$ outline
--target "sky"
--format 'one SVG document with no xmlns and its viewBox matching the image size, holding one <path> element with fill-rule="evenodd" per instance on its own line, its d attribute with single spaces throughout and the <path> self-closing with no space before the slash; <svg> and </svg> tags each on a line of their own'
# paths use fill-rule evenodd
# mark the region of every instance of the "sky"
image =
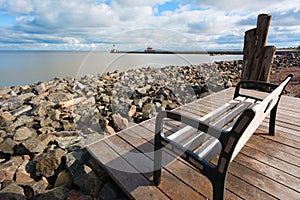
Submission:
<svg viewBox="0 0 300 200">
<path fill-rule="evenodd" d="M 0 0 L 0 50 L 89 50 L 93 49 L 104 50 L 110 50 L 114 43 L 119 50 L 133 50 L 144 49 L 149 45 L 155 49 L 180 50 L 243 49 L 243 40 L 245 31 L 256 27 L 257 16 L 262 13 L 266 13 L 272 15 L 271 25 L 269 31 L 268 45 L 274 45 L 278 48 L 300 46 L 300 0 L 192 0 L 60 0 Z"/>
</svg>

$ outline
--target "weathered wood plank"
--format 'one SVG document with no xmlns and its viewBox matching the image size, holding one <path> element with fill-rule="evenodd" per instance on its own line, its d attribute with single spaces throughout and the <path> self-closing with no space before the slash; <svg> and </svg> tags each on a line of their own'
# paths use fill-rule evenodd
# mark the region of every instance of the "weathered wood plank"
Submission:
<svg viewBox="0 0 300 200">
<path fill-rule="evenodd" d="M 152 173 L 154 164 L 152 160 L 133 146 L 120 138 L 118 135 L 108 138 L 104 141 L 112 148 L 116 148 L 116 150 L 124 160 L 125 160 L 137 169 L 139 173 L 143 174 L 145 176 L 149 179 L 152 179 Z M 163 168 L 162 175 L 164 178 L 161 183 L 158 187 L 163 191 L 172 199 L 183 199 L 188 196 L 193 199 L 206 199 L 194 190 L 168 171 Z"/>
<path fill-rule="evenodd" d="M 280 199 L 299 199 L 300 197 L 300 193 L 296 192 L 296 191 L 276 182 L 273 180 L 257 172 L 234 161 L 233 161 L 230 166 L 229 171 L 236 176 L 240 177 L 247 182 L 252 185 L 263 190 L 271 195 Z"/>
<path fill-rule="evenodd" d="M 273 62 L 276 49 L 276 47 L 274 46 L 265 46 L 263 50 L 263 54 L 261 59 L 262 59 L 260 68 L 258 74 L 258 80 L 269 82 L 271 69 L 271 66 Z"/>
<path fill-rule="evenodd" d="M 241 179 L 240 176 L 240 174 L 238 177 L 230 173 L 228 173 L 226 185 L 226 189 L 227 188 L 234 193 L 244 199 L 257 199 L 270 200 L 279 199 L 263 191 L 258 187 L 256 187 Z"/>
<path fill-rule="evenodd" d="M 207 192 L 211 191 L 211 187 L 209 182 L 207 182 L 206 178 L 203 179 L 202 175 L 199 173 L 194 174 L 197 170 L 181 159 L 179 157 L 179 161 L 175 161 L 171 164 L 167 166 L 167 169 L 171 171 L 177 175 L 180 178 L 184 180 L 190 185 L 194 188 L 195 188 L 206 196 L 208 195 Z M 252 190 L 256 192 L 256 196 L 263 197 L 267 197 L 267 194 L 259 189 L 252 186 L 241 180 L 236 181 L 238 182 L 231 182 L 231 183 L 227 188 L 228 190 L 237 192 L 237 195 L 241 194 L 240 193 L 241 187 L 238 192 L 236 189 L 236 184 L 240 185 L 244 185 L 247 189 L 242 193 L 244 198 L 245 195 L 249 197 L 253 196 Z M 138 133 L 143 132 L 149 132 L 147 133 L 152 134 L 154 133 L 148 130 L 144 128 L 146 127 L 140 127 L 136 131 L 137 126 L 135 129 L 131 129 L 127 131 Z M 228 191 L 227 190 L 226 196 L 227 194 L 226 199 L 227 199 L 228 194 L 232 193 Z M 146 153 L 149 149 L 145 150 L 145 149 L 142 150 Z M 153 145 L 154 144 L 153 139 L 150 141 Z M 209 189 L 206 188 L 210 185 Z M 180 163 L 185 163 L 185 165 L 184 165 Z M 232 176 L 230 173 L 229 177 Z M 234 187 L 233 189 L 231 186 L 235 186 Z M 208 194 L 211 195 L 211 193 Z"/>
<path fill-rule="evenodd" d="M 159 190 L 147 179 L 115 152 L 104 142 L 100 141 L 91 145 L 87 147 L 88 151 L 96 158 L 98 159 L 100 164 L 107 170 L 110 175 L 122 189 L 127 195 L 133 199 L 150 199 L 148 200 L 157 199 L 170 199 Z M 118 170 L 107 166 L 107 164 L 114 165 L 114 164 L 122 166 L 123 172 Z M 136 172 L 134 173 L 126 173 L 126 171 L 131 172 Z"/>
<path fill-rule="evenodd" d="M 278 130 L 277 129 L 275 134 L 283 138 L 285 138 L 291 140 L 295 142 L 299 142 L 300 140 L 300 136 L 289 134 L 289 133 Z M 269 131 L 267 126 L 261 126 L 257 129 L 256 133 L 259 134 L 265 134 L 263 133 L 267 134 L 268 132 Z"/>
<path fill-rule="evenodd" d="M 176 155 L 175 155 L 171 152 L 167 150 L 163 150 L 163 160 L 167 161 L 171 161 L 173 162 L 165 166 L 165 169 L 169 171 L 171 173 L 175 175 L 182 181 L 189 185 L 193 188 L 195 188 L 202 194 L 207 197 L 211 197 L 212 195 L 212 188 L 210 183 L 208 179 L 202 175 L 194 168 L 190 167 L 190 165 L 186 165 L 186 162 L 181 162 L 183 161 L 179 159 L 178 160 Z M 152 152 L 154 148 L 154 142 L 152 137 L 152 139 L 148 141 L 143 138 L 139 138 L 138 134 L 135 136 L 131 135 L 135 132 L 129 130 L 124 133 L 118 135 L 125 140 L 130 142 L 134 147 L 138 149 L 143 153 Z M 143 131 L 153 134 L 153 133 L 146 129 L 142 127 L 141 127 Z M 153 161 L 153 157 L 150 156 L 150 157 Z"/>
<path fill-rule="evenodd" d="M 299 157 L 294 155 L 287 151 L 283 151 L 286 150 L 284 146 L 277 143 L 275 143 L 271 141 L 264 141 L 263 138 L 261 139 L 254 135 L 253 137 L 249 139 L 246 145 L 250 147 L 266 153 L 267 154 L 296 166 L 299 166 L 300 160 L 300 158 Z"/>
<path fill-rule="evenodd" d="M 235 162 L 236 162 L 244 166 L 252 169 L 257 173 L 261 174 L 281 184 L 294 190 L 298 192 L 300 192 L 300 179 L 294 176 L 288 174 L 261 162 L 253 159 L 249 159 L 249 157 L 242 154 L 240 154 L 235 158 Z M 285 188 L 280 189 L 285 191 Z"/>
<path fill-rule="evenodd" d="M 247 155 L 247 156 L 252 158 L 256 160 L 264 163 L 275 168 L 293 176 L 300 178 L 300 167 L 298 166 L 296 166 L 286 162 L 287 161 L 282 160 L 258 150 L 247 146 L 244 146 L 242 150 L 241 149 L 241 154 Z"/>
<path fill-rule="evenodd" d="M 275 128 L 275 130 L 277 130 L 289 133 L 289 134 L 293 134 L 294 135 L 299 136 L 300 132 L 299 134 L 299 131 L 291 129 L 285 127 L 279 126 L 276 125 Z M 261 126 L 264 126 L 268 127 L 269 125 L 270 124 L 264 121 L 261 123 Z"/>
<path fill-rule="evenodd" d="M 300 142 L 299 142 L 300 140 L 296 141 L 292 140 L 282 137 L 277 134 L 275 136 L 265 135 L 259 135 L 275 142 L 277 142 L 287 146 L 295 148 L 300 150 Z M 255 133 L 259 134 L 258 132 Z"/>
</svg>

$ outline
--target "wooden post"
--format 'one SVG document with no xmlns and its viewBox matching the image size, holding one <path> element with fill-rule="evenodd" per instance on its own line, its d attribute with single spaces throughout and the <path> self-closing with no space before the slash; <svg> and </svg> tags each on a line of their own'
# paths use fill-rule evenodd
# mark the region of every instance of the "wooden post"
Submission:
<svg viewBox="0 0 300 200">
<path fill-rule="evenodd" d="M 271 19 L 271 15 L 265 14 L 259 14 L 257 22 L 257 27 L 253 29 L 249 30 L 245 32 L 244 43 L 244 51 L 242 76 L 242 80 L 255 80 L 264 81 L 268 82 L 274 55 L 276 50 L 276 46 L 266 46 L 268 35 L 268 31 L 270 24 Z"/>
</svg>

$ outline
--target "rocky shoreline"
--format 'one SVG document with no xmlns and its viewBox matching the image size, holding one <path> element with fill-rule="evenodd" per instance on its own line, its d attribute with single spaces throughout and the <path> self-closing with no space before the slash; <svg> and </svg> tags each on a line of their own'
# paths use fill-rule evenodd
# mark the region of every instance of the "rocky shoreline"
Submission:
<svg viewBox="0 0 300 200">
<path fill-rule="evenodd" d="M 236 84 L 239 79 L 242 68 L 242 61 L 226 61 L 209 64 L 204 64 L 192 66 L 169 66 L 162 68 L 155 68 L 151 67 L 120 72 L 116 71 L 107 74 L 89 75 L 82 77 L 68 77 L 61 79 L 56 78 L 50 81 L 23 86 L 16 86 L 9 88 L 0 88 L 0 198 L 31 199 L 127 199 L 126 195 L 120 190 L 96 161 L 86 151 L 85 146 L 137 123 L 150 119 L 162 110 L 170 110 L 205 96 Z M 274 70 L 292 65 L 298 67 L 300 62 L 299 55 L 292 59 L 288 55 L 275 58 Z"/>
</svg>

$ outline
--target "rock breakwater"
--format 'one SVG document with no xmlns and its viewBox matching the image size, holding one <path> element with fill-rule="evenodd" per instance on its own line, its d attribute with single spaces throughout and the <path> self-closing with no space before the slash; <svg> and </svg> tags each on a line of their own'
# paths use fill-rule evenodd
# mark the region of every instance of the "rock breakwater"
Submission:
<svg viewBox="0 0 300 200">
<path fill-rule="evenodd" d="M 84 199 L 95 198 L 105 196 L 124 197 L 123 193 L 115 187 L 115 194 L 105 194 L 112 191 L 108 185 L 114 185 L 101 168 L 84 149 L 90 143 L 152 117 L 161 110 L 170 110 L 213 92 L 221 90 L 225 84 L 214 65 L 207 64 L 199 66 L 188 66 L 178 67 L 170 66 L 158 69 L 151 67 L 120 72 L 116 71 L 111 73 L 95 75 L 87 75 L 83 77 L 68 77 L 61 79 L 56 78 L 48 82 L 40 82 L 32 85 L 18 86 L 0 89 L 0 196 L 17 197 L 21 199 L 43 199 L 47 198 L 56 199 L 65 199 L 74 195 L 80 196 Z"/>
</svg>

